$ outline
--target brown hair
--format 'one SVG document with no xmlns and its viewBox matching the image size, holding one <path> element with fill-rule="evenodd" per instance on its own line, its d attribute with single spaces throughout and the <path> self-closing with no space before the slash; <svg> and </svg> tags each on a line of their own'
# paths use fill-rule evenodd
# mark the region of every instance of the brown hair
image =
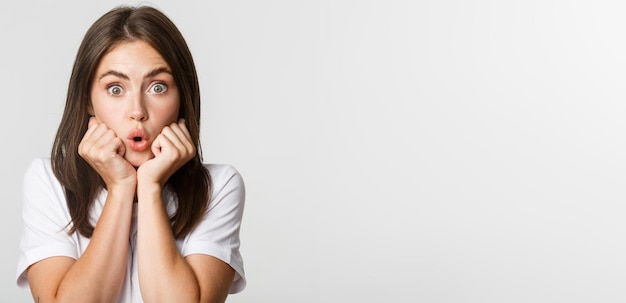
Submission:
<svg viewBox="0 0 626 303">
<path fill-rule="evenodd" d="M 169 65 L 179 91 L 180 107 L 179 116 L 185 119 L 189 131 L 198 151 L 195 157 L 173 174 L 167 182 L 176 194 L 178 201 L 176 213 L 170 219 L 175 237 L 180 238 L 189 233 L 207 209 L 211 191 L 211 179 L 207 169 L 203 166 L 199 136 L 200 126 L 200 96 L 198 79 L 192 56 L 182 35 L 169 18 L 156 9 L 148 6 L 133 7 L 122 6 L 113 9 L 102 16 L 88 29 L 78 50 L 69 83 L 66 105 L 53 146 L 51 156 L 52 168 L 56 176 L 64 188 L 72 225 L 69 233 L 78 232 L 84 236 L 91 237 L 94 229 L 89 212 L 97 195 L 104 187 L 104 182 L 98 174 L 78 153 L 78 146 L 87 129 L 89 116 L 88 109 L 91 103 L 90 96 L 91 85 L 100 60 L 119 42 L 141 40 L 150 44 L 164 59 Z"/>
</svg>

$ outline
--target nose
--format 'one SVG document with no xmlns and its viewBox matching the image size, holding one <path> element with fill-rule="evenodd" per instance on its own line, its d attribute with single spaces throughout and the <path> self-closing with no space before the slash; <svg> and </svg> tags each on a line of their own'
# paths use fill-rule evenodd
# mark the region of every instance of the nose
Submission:
<svg viewBox="0 0 626 303">
<path fill-rule="evenodd" d="M 144 121 L 148 118 L 148 114 L 146 109 L 144 100 L 143 95 L 141 92 L 137 92 L 132 98 L 130 108 L 130 118 L 133 120 L 140 121 Z"/>
</svg>

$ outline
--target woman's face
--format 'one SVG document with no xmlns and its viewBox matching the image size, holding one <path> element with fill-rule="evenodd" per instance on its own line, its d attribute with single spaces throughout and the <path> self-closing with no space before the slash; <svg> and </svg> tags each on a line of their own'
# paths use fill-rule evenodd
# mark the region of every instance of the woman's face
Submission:
<svg viewBox="0 0 626 303">
<path fill-rule="evenodd" d="M 154 157 L 151 147 L 153 141 L 160 133 L 164 127 L 178 120 L 180 103 L 178 90 L 171 72 L 171 68 L 157 51 L 147 43 L 141 40 L 130 42 L 123 42 L 117 45 L 103 57 L 98 66 L 91 88 L 91 105 L 90 114 L 96 117 L 97 121 L 104 124 L 116 134 L 125 144 L 125 159 L 136 167 Z"/>
</svg>

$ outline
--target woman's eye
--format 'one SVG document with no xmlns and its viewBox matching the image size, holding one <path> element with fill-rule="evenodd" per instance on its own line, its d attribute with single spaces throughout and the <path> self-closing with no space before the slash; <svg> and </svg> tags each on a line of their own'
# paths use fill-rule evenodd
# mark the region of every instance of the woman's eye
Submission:
<svg viewBox="0 0 626 303">
<path fill-rule="evenodd" d="M 107 89 L 110 95 L 117 96 L 121 95 L 123 92 L 123 90 L 121 86 L 117 85 L 112 85 L 107 88 Z"/>
<path fill-rule="evenodd" d="M 160 94 L 165 92 L 166 90 L 167 92 L 167 87 L 166 85 L 161 83 L 157 83 L 152 86 L 149 91 L 152 93 Z"/>
</svg>

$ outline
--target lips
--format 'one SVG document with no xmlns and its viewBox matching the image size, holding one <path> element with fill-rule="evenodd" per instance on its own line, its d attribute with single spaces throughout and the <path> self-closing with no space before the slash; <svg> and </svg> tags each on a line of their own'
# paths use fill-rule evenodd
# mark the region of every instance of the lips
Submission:
<svg viewBox="0 0 626 303">
<path fill-rule="evenodd" d="M 129 132 L 129 133 L 127 137 L 127 142 L 130 149 L 138 152 L 147 150 L 149 147 L 149 143 L 147 134 L 141 129 L 134 129 Z"/>
</svg>

